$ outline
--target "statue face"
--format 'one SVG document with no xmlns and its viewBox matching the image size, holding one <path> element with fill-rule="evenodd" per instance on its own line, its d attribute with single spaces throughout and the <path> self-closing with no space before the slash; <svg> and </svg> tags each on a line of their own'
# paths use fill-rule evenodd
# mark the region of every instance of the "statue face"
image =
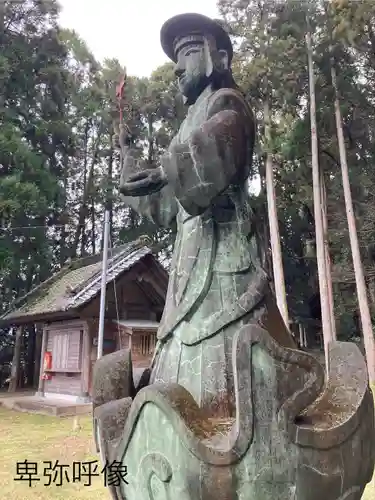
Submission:
<svg viewBox="0 0 375 500">
<path fill-rule="evenodd" d="M 184 46 L 179 51 L 177 55 L 177 63 L 175 69 L 175 73 L 178 79 L 178 84 L 180 92 L 184 95 L 189 105 L 193 104 L 209 82 L 209 78 L 207 76 L 207 59 L 205 56 L 205 50 L 203 45 L 191 43 Z"/>
</svg>

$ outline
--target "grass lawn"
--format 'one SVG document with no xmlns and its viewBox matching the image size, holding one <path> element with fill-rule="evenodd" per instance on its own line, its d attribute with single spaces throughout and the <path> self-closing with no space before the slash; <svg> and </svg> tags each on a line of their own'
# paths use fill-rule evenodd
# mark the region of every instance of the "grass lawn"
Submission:
<svg viewBox="0 0 375 500">
<path fill-rule="evenodd" d="M 83 478 L 81 482 L 72 482 L 72 462 L 85 462 L 98 459 L 98 473 L 101 469 L 98 458 L 94 450 L 92 435 L 92 422 L 90 416 L 79 416 L 80 429 L 73 432 L 73 418 L 60 418 L 16 412 L 0 408 L 0 498 L 16 498 L 20 500 L 87 500 L 110 500 L 110 496 L 104 485 L 104 478 L 102 474 L 98 477 L 93 477 L 91 485 L 85 486 L 87 479 Z M 64 477 L 62 486 L 57 486 L 53 483 L 47 487 L 48 479 L 44 472 L 45 465 L 43 461 L 51 461 L 53 466 L 57 460 L 60 465 L 68 465 L 69 483 Z M 17 477 L 17 464 L 25 460 L 37 464 L 40 481 L 33 483 L 31 488 L 26 481 L 13 481 Z M 375 476 L 368 486 L 362 500 L 375 500 Z"/>
<path fill-rule="evenodd" d="M 98 467 L 97 472 L 101 473 L 101 467 L 97 456 L 94 450 L 92 435 L 92 422 L 90 416 L 80 416 L 79 421 L 81 428 L 73 432 L 73 418 L 60 418 L 16 412 L 0 408 L 0 498 L 16 498 L 20 500 L 45 500 L 49 499 L 62 500 L 110 500 L 110 496 L 104 485 L 104 476 L 93 477 L 91 486 L 85 486 L 88 478 L 83 478 L 81 482 L 72 482 L 73 462 L 85 462 L 98 459 Z M 47 486 L 49 480 L 45 470 L 44 461 L 51 461 L 53 466 L 57 460 L 60 465 L 68 465 L 67 471 L 70 483 L 63 477 L 62 486 L 51 485 Z M 28 481 L 15 481 L 17 474 L 17 464 L 26 460 L 37 464 L 40 481 L 36 482 L 30 487 Z M 55 473 L 52 473 L 52 481 Z"/>
</svg>

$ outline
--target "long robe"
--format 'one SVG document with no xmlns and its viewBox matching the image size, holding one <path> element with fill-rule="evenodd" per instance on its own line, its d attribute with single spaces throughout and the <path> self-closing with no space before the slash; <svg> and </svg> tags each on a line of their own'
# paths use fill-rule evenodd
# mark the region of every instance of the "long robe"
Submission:
<svg viewBox="0 0 375 500">
<path fill-rule="evenodd" d="M 241 325 L 252 321 L 272 324 L 279 342 L 291 348 L 295 345 L 286 329 L 270 294 L 268 277 L 262 268 L 255 233 L 255 221 L 245 183 L 251 169 L 255 130 L 253 114 L 240 93 L 232 88 L 213 91 L 209 86 L 189 109 L 188 114 L 167 152 L 160 161 L 169 183 L 157 193 L 141 197 L 125 197 L 127 204 L 159 225 L 168 226 L 174 218 L 177 222 L 177 236 L 175 245 L 165 308 L 158 332 L 158 344 L 152 369 L 151 382 L 178 382 L 190 391 L 200 407 L 217 416 L 231 416 L 235 410 L 233 396 L 232 342 L 234 334 Z M 129 154 L 125 159 L 125 175 L 134 164 L 134 160 Z"/>
</svg>

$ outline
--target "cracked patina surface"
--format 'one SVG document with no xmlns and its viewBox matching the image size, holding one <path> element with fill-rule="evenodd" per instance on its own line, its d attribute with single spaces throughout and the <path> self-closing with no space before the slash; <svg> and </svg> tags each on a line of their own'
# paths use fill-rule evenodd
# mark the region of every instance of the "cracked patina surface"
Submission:
<svg viewBox="0 0 375 500">
<path fill-rule="evenodd" d="M 257 220 L 253 212 L 246 182 L 251 171 L 255 132 L 253 113 L 233 80 L 230 66 L 233 53 L 230 39 L 220 25 L 202 16 L 189 14 L 172 18 L 163 26 L 161 37 L 163 49 L 176 64 L 176 75 L 188 108 L 187 116 L 158 165 L 143 167 L 135 161 L 129 138 L 121 136 L 123 166 L 120 189 L 128 205 L 160 226 L 178 223 L 165 309 L 158 332 L 158 343 L 150 370 L 142 379 L 143 390 L 135 389 L 132 382 L 130 353 L 121 353 L 110 363 L 103 358 L 98 364 L 94 387 L 98 388 L 95 415 L 103 458 L 119 460 L 128 467 L 128 483 L 110 490 L 114 499 L 139 500 L 163 499 L 200 500 L 293 500 L 359 500 L 365 485 L 370 479 L 374 463 L 374 453 L 370 437 L 374 435 L 373 404 L 363 357 L 353 344 L 334 343 L 330 348 L 332 373 L 325 387 L 323 367 L 312 357 L 296 348 L 293 338 L 283 324 L 261 262 L 256 235 Z M 342 369 L 350 359 L 350 369 Z"/>
</svg>

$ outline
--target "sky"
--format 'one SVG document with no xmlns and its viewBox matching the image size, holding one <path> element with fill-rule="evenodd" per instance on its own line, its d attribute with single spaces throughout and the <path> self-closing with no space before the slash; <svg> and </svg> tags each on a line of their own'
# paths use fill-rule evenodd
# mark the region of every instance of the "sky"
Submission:
<svg viewBox="0 0 375 500">
<path fill-rule="evenodd" d="M 62 10 L 60 17 L 60 24 L 65 28 L 74 29 L 86 42 L 89 48 L 96 58 L 101 61 L 105 58 L 116 58 L 126 67 L 128 75 L 139 76 L 150 76 L 151 72 L 159 66 L 168 61 L 160 45 L 160 30 L 164 22 L 174 15 L 189 12 L 196 12 L 212 18 L 219 18 L 217 7 L 217 0 L 94 0 L 59 0 Z M 254 179 L 250 185 L 251 192 L 256 195 L 260 190 L 260 179 Z"/>
<path fill-rule="evenodd" d="M 60 24 L 65 28 L 74 29 L 86 42 L 94 56 L 101 61 L 105 58 L 118 58 L 121 64 L 126 66 L 128 75 L 141 76 L 149 76 L 153 70 L 168 60 L 160 46 L 160 29 L 163 23 L 172 16 L 187 12 L 196 12 L 214 18 L 219 17 L 216 5 L 217 0 L 104 0 L 59 0 L 62 10 L 60 17 Z"/>
</svg>

